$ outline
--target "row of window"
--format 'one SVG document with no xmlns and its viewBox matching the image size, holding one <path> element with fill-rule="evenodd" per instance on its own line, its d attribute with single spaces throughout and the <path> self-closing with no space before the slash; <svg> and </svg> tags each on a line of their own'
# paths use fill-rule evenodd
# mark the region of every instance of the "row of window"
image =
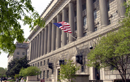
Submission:
<svg viewBox="0 0 130 82">
<path fill-rule="evenodd" d="M 44 59 L 43 64 L 42 62 L 41 60 L 40 65 L 39 65 L 39 61 L 37 66 L 39 66 L 37 67 L 41 66 L 43 65 L 41 64 L 45 65 L 46 63 L 46 61 Z M 49 58 L 47 61 L 47 65 L 49 62 Z M 34 64 L 33 65 L 34 67 Z M 36 64 L 35 65 L 36 67 Z"/>
<path fill-rule="evenodd" d="M 25 52 L 22 52 L 22 55 L 25 55 Z M 17 52 L 17 55 L 21 54 L 19 53 L 21 52 Z"/>
</svg>

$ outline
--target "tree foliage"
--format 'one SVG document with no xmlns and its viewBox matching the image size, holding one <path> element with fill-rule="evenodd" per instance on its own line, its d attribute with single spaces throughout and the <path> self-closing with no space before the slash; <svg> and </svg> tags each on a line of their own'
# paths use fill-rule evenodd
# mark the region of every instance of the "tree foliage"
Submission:
<svg viewBox="0 0 130 82">
<path fill-rule="evenodd" d="M 121 26 L 118 31 L 114 32 L 111 32 L 107 34 L 108 35 L 102 37 L 98 43 L 97 42 L 96 46 L 93 50 L 92 49 L 88 55 L 88 59 L 91 61 L 88 61 L 88 66 L 92 66 L 96 67 L 97 64 L 100 64 L 99 68 L 103 67 L 107 67 L 110 66 L 114 67 L 115 70 L 118 70 L 122 78 L 123 82 L 126 82 L 126 78 L 130 78 L 128 77 L 130 76 L 126 77 L 127 74 L 130 75 L 127 71 L 128 71 L 129 65 L 127 64 L 130 64 L 130 16 L 129 18 L 130 11 L 130 7 L 129 3 L 130 3 L 130 2 L 126 3 L 127 7 L 126 12 L 126 17 L 122 20 L 121 21 Z"/>
<path fill-rule="evenodd" d="M 27 23 L 31 29 L 32 30 L 34 26 L 39 25 L 37 26 L 43 27 L 45 23 L 40 17 L 39 15 L 34 9 L 31 3 L 31 0 L 0 0 L 0 49 L 6 52 L 13 53 L 15 49 L 14 40 L 17 40 L 19 42 L 23 42 L 25 39 L 23 35 L 23 29 L 21 29 L 21 26 L 20 21 L 24 23 L 26 25 Z"/>
<path fill-rule="evenodd" d="M 65 65 L 61 65 L 60 69 L 60 73 L 59 78 L 62 82 L 62 80 L 68 82 L 73 82 L 73 80 L 71 79 L 75 78 L 75 74 L 76 72 L 79 68 L 74 65 L 76 64 L 71 63 L 74 61 L 70 60 L 66 60 L 65 62 L 67 63 Z"/>
<path fill-rule="evenodd" d="M 7 75 L 6 74 L 7 69 L 2 67 L 0 67 L 0 77 L 5 76 L 3 75 Z"/>
<path fill-rule="evenodd" d="M 29 76 L 33 76 L 41 74 L 40 73 L 40 69 L 37 67 L 31 67 L 33 66 L 26 68 L 22 68 L 19 73 L 19 76 L 25 76 L 23 77 Z"/>
<path fill-rule="evenodd" d="M 29 63 L 28 65 L 29 61 L 27 60 L 27 56 L 24 57 L 20 59 L 15 59 L 10 62 L 8 66 L 7 75 L 12 77 L 16 75 L 14 74 L 19 74 L 19 72 L 21 68 L 25 68 L 29 67 Z"/>
</svg>

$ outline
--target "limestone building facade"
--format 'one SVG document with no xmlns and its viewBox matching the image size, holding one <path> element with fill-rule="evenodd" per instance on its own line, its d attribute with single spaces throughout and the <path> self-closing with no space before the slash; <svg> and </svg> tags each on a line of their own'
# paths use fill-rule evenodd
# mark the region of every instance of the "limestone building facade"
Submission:
<svg viewBox="0 0 130 82">
<path fill-rule="evenodd" d="M 16 44 L 16 48 L 13 54 L 9 54 L 8 57 L 8 63 L 12 61 L 12 60 L 16 58 L 19 59 L 25 56 L 26 54 L 27 56 L 27 50 L 29 46 L 28 47 L 28 42 L 20 43 L 16 42 L 15 46 Z"/>
<path fill-rule="evenodd" d="M 37 77 L 42 78 L 44 78 L 46 82 L 57 82 L 59 69 L 60 69 L 59 60 L 62 60 L 69 59 L 73 60 L 76 65 L 81 67 L 80 68 L 76 73 L 78 76 L 78 82 L 86 82 L 85 79 L 94 80 L 98 79 L 97 78 L 96 74 L 98 71 L 100 78 L 100 80 L 103 80 L 103 82 L 110 82 L 114 79 L 120 78 L 119 73 L 115 70 L 111 70 L 107 68 L 106 69 L 104 68 L 97 71 L 94 67 L 88 67 L 86 66 L 87 60 L 87 55 L 90 51 L 90 46 L 94 46 L 95 42 L 99 39 L 99 36 L 105 35 L 105 34 L 114 29 L 119 27 L 119 19 L 125 16 L 125 8 L 122 4 L 127 1 L 125 0 L 52 0 L 43 13 L 42 12 L 41 18 L 46 19 L 45 28 L 41 28 L 37 26 L 35 27 L 37 30 L 31 32 L 28 38 L 29 38 L 29 46 L 28 55 L 30 62 L 28 63 L 32 66 L 36 66 L 40 68 L 41 70 L 41 74 Z M 53 24 L 53 23 L 60 22 L 65 21 L 69 23 L 71 27 L 72 34 L 71 35 L 69 34 L 64 32 Z M 84 55 L 83 56 L 83 63 L 82 65 L 76 62 L 76 55 L 80 54 Z M 48 67 L 48 63 L 52 63 L 53 65 L 53 70 L 49 68 Z M 72 37 L 73 35 L 75 39 Z"/>
</svg>

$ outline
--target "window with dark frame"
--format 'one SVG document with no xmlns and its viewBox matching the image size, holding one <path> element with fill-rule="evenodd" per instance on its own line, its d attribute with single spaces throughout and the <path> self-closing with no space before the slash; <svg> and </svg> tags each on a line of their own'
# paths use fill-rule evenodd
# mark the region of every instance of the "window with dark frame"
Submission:
<svg viewBox="0 0 130 82">
<path fill-rule="evenodd" d="M 17 52 L 17 55 L 19 55 L 19 52 Z"/>
<path fill-rule="evenodd" d="M 94 31 L 97 31 L 97 27 L 95 27 Z"/>
<path fill-rule="evenodd" d="M 42 66 L 42 62 L 41 60 L 40 66 Z"/>
<path fill-rule="evenodd" d="M 107 10 L 110 11 L 110 9 L 109 0 L 107 0 Z"/>
<path fill-rule="evenodd" d="M 38 63 L 38 68 L 39 66 L 39 61 Z"/>
<path fill-rule="evenodd" d="M 86 16 L 84 16 L 83 19 L 83 25 L 86 26 Z"/>
<path fill-rule="evenodd" d="M 45 71 L 43 71 L 43 77 L 45 80 Z"/>
<path fill-rule="evenodd" d="M 47 78 L 49 78 L 49 70 L 47 70 Z"/>
<path fill-rule="evenodd" d="M 25 55 L 25 52 L 22 52 L 22 55 Z"/>
<path fill-rule="evenodd" d="M 94 21 L 97 17 L 97 10 L 95 8 L 94 13 Z"/>
<path fill-rule="evenodd" d="M 45 64 L 45 59 L 44 61 L 44 66 Z"/>
<path fill-rule="evenodd" d="M 49 58 L 47 61 L 47 65 L 49 62 Z"/>
</svg>

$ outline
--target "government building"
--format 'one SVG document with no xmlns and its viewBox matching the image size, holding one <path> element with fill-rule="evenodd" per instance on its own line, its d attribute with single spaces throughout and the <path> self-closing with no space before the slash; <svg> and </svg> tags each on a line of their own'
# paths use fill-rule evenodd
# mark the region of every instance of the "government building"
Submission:
<svg viewBox="0 0 130 82">
<path fill-rule="evenodd" d="M 119 26 L 120 28 L 119 20 L 125 16 L 125 7 L 122 5 L 128 0 L 52 0 L 45 10 L 44 11 L 41 16 L 42 19 L 45 19 L 46 23 L 45 24 L 45 28 L 40 28 L 39 26 L 33 27 L 37 30 L 33 30 L 30 34 L 28 38 L 29 40 L 28 59 L 30 60 L 29 64 L 32 66 L 36 66 L 40 68 L 42 74 L 38 75 L 38 78 L 44 78 L 46 82 L 58 82 L 58 77 L 60 70 L 60 65 L 65 59 L 69 60 L 73 60 L 74 64 L 80 67 L 80 68 L 76 73 L 76 82 L 89 82 L 86 80 L 90 80 L 88 81 L 91 82 L 94 80 L 101 80 L 101 82 L 111 82 L 115 79 L 117 79 L 121 78 L 117 70 L 112 70 L 109 68 L 103 68 L 99 70 L 93 67 L 87 67 L 87 55 L 91 50 L 90 48 L 95 46 L 95 44 L 99 38 L 101 36 L 102 36 L 111 31 L 117 30 Z M 64 21 L 69 23 L 70 24 L 72 33 L 66 33 L 54 25 L 53 23 L 62 22 L 60 21 Z M 77 56 L 82 56 L 82 63 L 77 62 L 76 57 L 79 57 Z"/>
</svg>

